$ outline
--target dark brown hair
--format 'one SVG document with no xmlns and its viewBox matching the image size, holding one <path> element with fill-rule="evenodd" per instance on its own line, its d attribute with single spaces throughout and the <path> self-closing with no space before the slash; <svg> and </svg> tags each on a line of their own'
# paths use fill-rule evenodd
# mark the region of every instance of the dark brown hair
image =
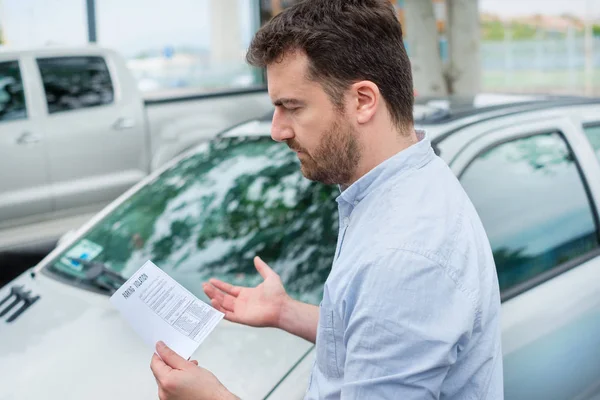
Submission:
<svg viewBox="0 0 600 400">
<path fill-rule="evenodd" d="M 388 0 L 304 0 L 287 9 L 266 23 L 255 35 L 246 56 L 249 64 L 263 68 L 282 59 L 286 53 L 300 50 L 307 54 L 310 63 L 309 78 L 320 83 L 336 106 L 341 109 L 344 94 L 351 84 L 361 80 L 369 80 L 378 86 L 393 121 L 399 128 L 413 124 L 413 86 L 410 62 L 403 43 L 401 26 L 395 14 L 394 8 Z"/>
</svg>

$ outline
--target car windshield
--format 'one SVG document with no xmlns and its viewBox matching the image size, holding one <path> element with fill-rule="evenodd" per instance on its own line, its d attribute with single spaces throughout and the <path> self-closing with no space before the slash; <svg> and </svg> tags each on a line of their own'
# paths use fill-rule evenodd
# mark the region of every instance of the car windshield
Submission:
<svg viewBox="0 0 600 400">
<path fill-rule="evenodd" d="M 284 144 L 276 143 L 269 136 L 225 137 L 201 146 L 194 154 L 180 161 L 144 186 L 94 226 L 48 265 L 45 272 L 89 289 L 100 291 L 106 286 L 102 275 L 91 281 L 84 264 L 72 259 L 94 260 L 128 279 L 146 260 L 151 260 L 198 297 L 203 298 L 202 283 L 212 276 L 238 285 L 253 286 L 261 281 L 253 266 L 253 257 L 258 254 L 280 275 L 289 293 L 297 299 L 315 304 L 320 301 L 323 284 L 329 272 L 336 247 L 338 220 L 335 198 L 339 193 L 339 188 L 309 181 L 302 176 L 297 156 Z"/>
</svg>

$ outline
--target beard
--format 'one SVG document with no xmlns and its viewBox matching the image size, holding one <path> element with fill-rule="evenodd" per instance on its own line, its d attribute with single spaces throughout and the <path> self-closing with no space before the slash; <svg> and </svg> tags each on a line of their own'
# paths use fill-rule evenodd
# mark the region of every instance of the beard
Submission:
<svg viewBox="0 0 600 400">
<path fill-rule="evenodd" d="M 302 152 L 298 156 L 301 163 L 301 170 L 303 174 L 307 179 L 320 182 L 326 184 L 334 184 L 347 185 L 351 182 L 361 158 L 361 154 L 356 132 L 353 127 L 340 116 L 331 125 L 323 134 L 321 141 L 315 150 L 310 153 L 302 147 L 293 139 L 287 142 L 289 148 Z"/>
</svg>

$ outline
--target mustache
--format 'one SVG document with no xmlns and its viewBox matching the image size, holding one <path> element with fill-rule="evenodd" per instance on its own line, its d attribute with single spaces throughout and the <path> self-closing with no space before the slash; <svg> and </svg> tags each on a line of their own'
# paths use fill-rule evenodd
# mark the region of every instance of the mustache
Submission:
<svg viewBox="0 0 600 400">
<path fill-rule="evenodd" d="M 307 153 L 305 149 L 301 146 L 293 139 L 286 141 L 286 143 L 291 150 L 299 152 Z"/>
</svg>

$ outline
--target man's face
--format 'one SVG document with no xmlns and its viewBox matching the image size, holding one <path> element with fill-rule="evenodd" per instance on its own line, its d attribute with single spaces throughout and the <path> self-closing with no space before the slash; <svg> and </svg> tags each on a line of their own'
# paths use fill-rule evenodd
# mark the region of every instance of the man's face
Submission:
<svg viewBox="0 0 600 400">
<path fill-rule="evenodd" d="M 301 170 L 306 178 L 328 184 L 347 184 L 351 181 L 360 159 L 360 149 L 356 130 L 345 116 L 345 112 L 337 108 L 324 90 L 321 84 L 308 79 L 308 58 L 304 53 L 296 52 L 285 56 L 282 62 L 269 65 L 267 71 L 269 94 L 275 106 L 271 136 L 275 141 L 285 141 L 291 149 L 296 152 L 301 163 Z"/>
</svg>

